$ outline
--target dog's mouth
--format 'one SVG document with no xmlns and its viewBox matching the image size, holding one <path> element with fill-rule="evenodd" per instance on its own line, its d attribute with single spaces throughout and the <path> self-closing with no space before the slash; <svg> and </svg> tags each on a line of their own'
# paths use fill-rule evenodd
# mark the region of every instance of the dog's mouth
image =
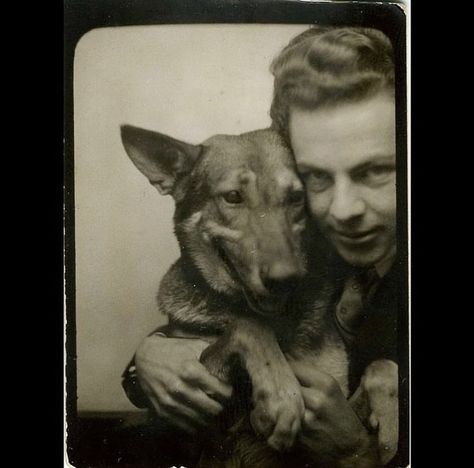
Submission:
<svg viewBox="0 0 474 468">
<path fill-rule="evenodd" d="M 240 286 L 242 292 L 248 304 L 253 311 L 264 316 L 270 316 L 281 315 L 286 312 L 287 300 L 288 294 L 275 294 L 263 296 L 256 294 L 248 287 L 224 249 L 217 241 L 215 245 L 219 257 L 224 265 L 229 276 L 233 282 Z"/>
<path fill-rule="evenodd" d="M 237 270 L 234 266 L 232 262 L 225 251 L 225 249 L 221 246 L 219 242 L 215 241 L 214 244 L 219 257 L 224 265 L 227 272 L 232 281 L 238 285 L 242 285 L 242 281 L 239 274 Z"/>
<path fill-rule="evenodd" d="M 286 313 L 287 307 L 287 295 L 276 295 L 261 297 L 262 296 L 257 296 L 250 291 L 244 287 L 243 290 L 244 295 L 248 303 L 252 310 L 261 315 L 268 317 L 272 316 L 273 317 L 282 315 Z"/>
</svg>

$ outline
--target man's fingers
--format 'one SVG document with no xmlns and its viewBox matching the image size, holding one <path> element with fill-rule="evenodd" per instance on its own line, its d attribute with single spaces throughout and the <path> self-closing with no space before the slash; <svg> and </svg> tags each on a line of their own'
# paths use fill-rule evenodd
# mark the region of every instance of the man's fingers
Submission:
<svg viewBox="0 0 474 468">
<path fill-rule="evenodd" d="M 193 408 L 200 412 L 212 417 L 218 416 L 223 410 L 223 406 L 218 402 L 200 390 L 194 389 L 188 387 L 189 391 L 175 394 L 176 399 Z"/>
<path fill-rule="evenodd" d="M 161 409 L 173 415 L 177 415 L 189 422 L 194 426 L 198 426 L 202 428 L 208 427 L 210 423 L 210 417 L 214 415 L 212 412 L 207 411 L 203 412 L 204 411 L 192 407 L 189 400 L 176 398 L 175 396 L 167 392 L 163 387 L 157 386 L 155 389 L 156 399 Z"/>
<path fill-rule="evenodd" d="M 303 392 L 307 399 L 313 391 L 326 399 L 326 404 L 330 400 L 335 400 L 345 399 L 345 397 L 338 382 L 330 375 L 306 364 L 291 363 L 291 365 L 293 370 L 303 389 L 310 390 L 310 392 Z"/>
<path fill-rule="evenodd" d="M 200 362 L 192 361 L 188 361 L 185 365 L 181 373 L 181 378 L 186 382 L 192 385 L 198 386 L 202 391 L 215 400 L 222 401 L 228 400 L 232 394 L 232 386 L 223 382 L 209 373 L 205 367 Z"/>
<path fill-rule="evenodd" d="M 323 416 L 325 408 L 325 403 L 324 396 L 319 392 L 312 389 L 302 387 L 302 394 L 305 406 L 304 414 L 302 422 L 303 427 L 313 430 L 320 425 L 320 418 Z"/>
<path fill-rule="evenodd" d="M 314 411 L 319 411 L 322 407 L 324 403 L 323 397 L 322 393 L 316 390 L 309 388 L 301 387 L 301 391 L 304 402 L 305 408 Z"/>
<path fill-rule="evenodd" d="M 208 388 L 205 390 L 203 390 L 204 395 L 205 395 L 210 399 L 215 402 L 218 402 L 221 406 L 225 404 L 230 398 L 232 394 L 233 390 L 229 385 L 229 388 L 222 390 L 218 392 L 211 390 Z"/>
<path fill-rule="evenodd" d="M 197 382 L 205 381 L 206 376 L 200 377 L 200 374 L 207 372 L 205 368 L 202 369 L 198 368 L 191 372 L 190 368 L 186 370 L 181 379 L 164 369 L 160 376 L 160 379 L 156 378 L 151 383 L 143 382 L 143 387 L 149 398 L 155 398 L 160 405 L 166 409 L 174 413 L 178 412 L 183 415 L 190 417 L 197 422 L 201 423 L 199 416 L 209 419 L 218 415 L 222 412 L 223 407 L 220 403 L 204 392 L 201 388 L 209 388 L 209 384 L 205 386 L 199 383 L 189 383 L 184 380 L 184 376 L 190 380 L 194 377 Z M 219 393 L 227 392 L 226 397 L 233 390 L 224 384 Z M 208 420 L 205 424 L 209 424 Z"/>
</svg>

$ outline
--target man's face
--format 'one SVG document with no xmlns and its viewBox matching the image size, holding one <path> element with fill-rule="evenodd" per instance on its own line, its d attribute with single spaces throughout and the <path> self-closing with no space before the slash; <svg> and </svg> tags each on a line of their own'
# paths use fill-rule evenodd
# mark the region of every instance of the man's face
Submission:
<svg viewBox="0 0 474 468">
<path fill-rule="evenodd" d="M 343 258 L 352 265 L 365 266 L 376 264 L 393 253 L 396 245 L 396 178 L 395 103 L 392 95 L 383 93 L 363 101 L 314 110 L 290 109 L 290 138 L 299 171 L 304 180 L 311 212 Z"/>
</svg>

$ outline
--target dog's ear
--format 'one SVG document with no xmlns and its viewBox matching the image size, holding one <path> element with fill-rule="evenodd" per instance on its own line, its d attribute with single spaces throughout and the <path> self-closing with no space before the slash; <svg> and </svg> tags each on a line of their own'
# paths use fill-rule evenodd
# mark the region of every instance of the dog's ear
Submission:
<svg viewBox="0 0 474 468">
<path fill-rule="evenodd" d="M 148 178 L 151 184 L 157 188 L 160 193 L 164 195 L 172 193 L 178 179 L 182 176 L 190 172 L 193 166 L 200 155 L 202 150 L 201 146 L 189 144 L 159 133 L 128 125 L 121 125 L 121 136 L 123 144 L 128 155 L 137 168 Z"/>
</svg>

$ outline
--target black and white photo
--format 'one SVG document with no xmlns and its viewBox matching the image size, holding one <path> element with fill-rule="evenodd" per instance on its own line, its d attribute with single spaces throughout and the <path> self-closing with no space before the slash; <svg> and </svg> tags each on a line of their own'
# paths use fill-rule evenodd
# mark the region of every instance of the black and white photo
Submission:
<svg viewBox="0 0 474 468">
<path fill-rule="evenodd" d="M 66 208 L 74 223 L 66 223 L 66 280 L 66 457 L 71 466 L 86 467 L 355 467 L 408 466 L 409 415 L 408 204 L 406 6 L 387 2 L 256 2 L 254 16 L 237 13 L 253 7 L 221 3 L 225 12 L 235 8 L 236 20 L 210 4 L 207 18 L 158 10 L 155 22 L 138 3 L 112 23 L 86 30 L 71 49 L 70 112 L 65 125 L 73 136 L 66 156 L 71 172 L 65 183 L 72 189 Z"/>
</svg>

